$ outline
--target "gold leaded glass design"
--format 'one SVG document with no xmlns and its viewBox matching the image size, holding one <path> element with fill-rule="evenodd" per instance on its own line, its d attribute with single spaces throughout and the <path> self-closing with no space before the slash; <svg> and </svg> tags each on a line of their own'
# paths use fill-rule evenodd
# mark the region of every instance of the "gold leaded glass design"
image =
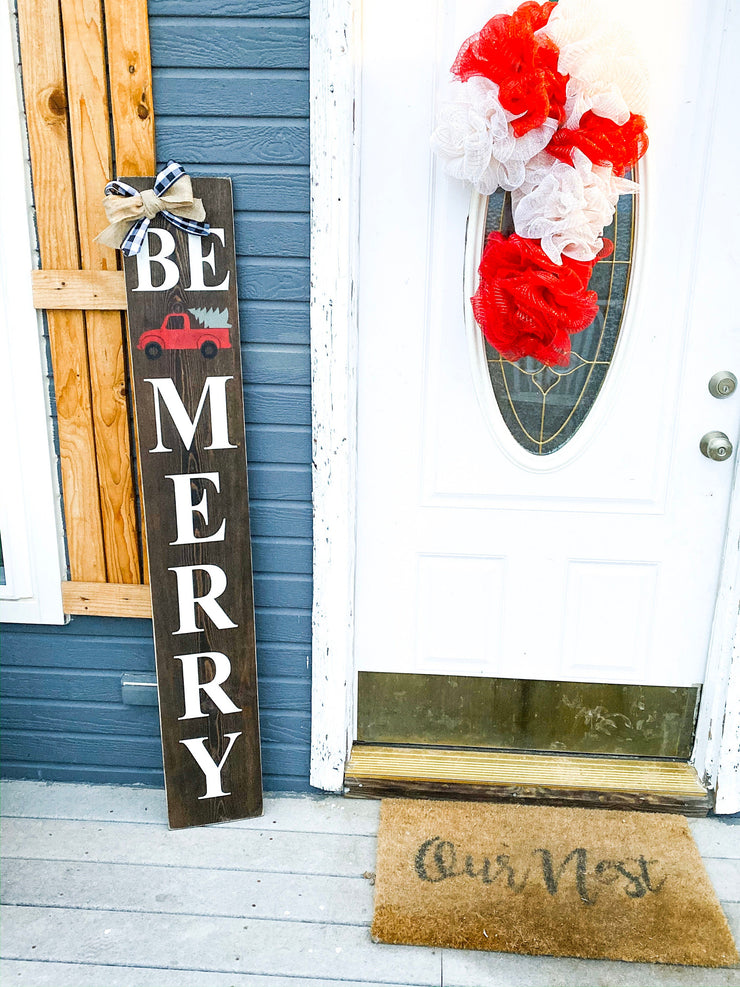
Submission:
<svg viewBox="0 0 740 987">
<path fill-rule="evenodd" d="M 598 293 L 599 312 L 590 327 L 572 337 L 571 362 L 565 367 L 548 367 L 531 357 L 508 362 L 484 340 L 491 383 L 500 412 L 510 432 L 524 449 L 538 456 L 550 455 L 566 444 L 584 422 L 602 386 L 613 357 L 623 318 L 629 286 L 634 246 L 636 209 L 634 196 L 620 196 L 613 223 L 603 232 L 614 244 L 613 254 L 596 264 L 588 286 Z M 494 229 L 506 235 L 513 232 L 510 195 L 499 190 L 487 199 L 486 236 Z"/>
</svg>

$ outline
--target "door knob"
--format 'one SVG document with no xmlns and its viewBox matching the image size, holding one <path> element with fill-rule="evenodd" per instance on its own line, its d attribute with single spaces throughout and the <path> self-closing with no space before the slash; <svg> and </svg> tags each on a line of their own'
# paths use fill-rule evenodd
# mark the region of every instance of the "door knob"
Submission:
<svg viewBox="0 0 740 987">
<path fill-rule="evenodd" d="M 737 387 L 737 378 L 731 371 L 719 371 L 713 375 L 709 382 L 708 387 L 711 394 L 716 398 L 722 399 L 728 397 L 733 394 Z"/>
<path fill-rule="evenodd" d="M 734 450 L 731 442 L 726 434 L 720 431 L 709 431 L 700 439 L 700 449 L 703 455 L 708 458 L 717 461 L 723 461 L 729 458 Z"/>
</svg>

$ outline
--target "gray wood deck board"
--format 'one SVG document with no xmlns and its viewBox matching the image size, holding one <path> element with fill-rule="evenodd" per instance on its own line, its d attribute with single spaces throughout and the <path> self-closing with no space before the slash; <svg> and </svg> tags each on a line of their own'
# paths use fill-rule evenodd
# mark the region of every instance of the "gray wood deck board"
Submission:
<svg viewBox="0 0 740 987">
<path fill-rule="evenodd" d="M 369 881 L 360 877 L 332 877 L 313 875 L 237 871 L 202 868 L 198 869 L 89 862 L 9 859 L 4 862 L 0 901 L 4 904 L 222 916 L 368 926 L 373 918 L 373 891 Z"/>
<path fill-rule="evenodd" d="M 163 792 L 148 789 L 13 781 L 0 784 L 3 866 L 2 900 L 3 960 L 0 966 L 0 984 L 24 987 L 378 987 L 421 985 L 456 987 L 676 987 L 740 987 L 740 970 L 715 970 L 376 945 L 371 942 L 372 887 L 363 874 L 374 871 L 378 802 L 322 797 L 268 797 L 263 818 L 184 832 L 168 832 Z M 740 940 L 740 826 L 710 818 L 691 821 L 691 828 L 736 937 Z"/>
<path fill-rule="evenodd" d="M 236 829 L 228 825 L 176 831 L 170 831 L 163 827 L 128 823 L 105 823 L 74 820 L 48 820 L 9 818 L 2 822 L 3 856 L 10 859 L 87 860 L 105 863 L 131 863 L 190 868 L 203 866 L 234 871 L 265 871 L 289 874 L 296 873 L 357 877 L 375 868 L 375 841 L 372 837 L 317 833 L 305 833 Z"/>
<path fill-rule="evenodd" d="M 408 987 L 405 983 L 392 983 L 364 980 L 341 981 L 298 977 L 269 976 L 244 974 L 208 973 L 196 970 L 167 970 L 127 966 L 123 967 L 49 962 L 41 963 L 30 961 L 0 960 L 0 982 L 5 987 L 330 987 L 333 983 L 343 987 Z"/>
<path fill-rule="evenodd" d="M 96 820 L 166 825 L 167 817 L 164 792 L 160 790 L 112 785 L 59 784 L 28 781 L 0 781 L 0 808 L 4 817 Z M 298 832 L 318 832 L 376 836 L 380 802 L 371 800 L 339 799 L 322 796 L 289 796 L 265 797 L 263 817 L 229 823 L 229 829 L 271 829 Z"/>
<path fill-rule="evenodd" d="M 371 942 L 367 927 L 324 925 L 316 923 L 269 921 L 189 915 L 171 915 L 80 909 L 1 906 L 0 917 L 4 931 L 5 951 L 8 959 L 38 959 L 65 962 L 84 960 L 92 963 L 178 969 L 192 969 L 194 957 L 202 971 L 247 973 L 264 976 L 284 975 L 289 972 L 298 977 L 337 980 L 357 979 L 358 972 L 367 971 L 368 978 L 380 982 L 401 982 L 410 985 L 426 985 L 440 982 L 440 950 L 390 946 L 380 949 Z"/>
</svg>

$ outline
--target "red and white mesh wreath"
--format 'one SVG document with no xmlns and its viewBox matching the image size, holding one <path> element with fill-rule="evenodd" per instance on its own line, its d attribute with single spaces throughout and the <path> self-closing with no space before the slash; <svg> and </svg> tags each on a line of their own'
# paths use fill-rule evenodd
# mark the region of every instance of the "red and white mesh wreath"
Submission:
<svg viewBox="0 0 740 987">
<path fill-rule="evenodd" d="M 645 70 L 626 31 L 611 20 L 604 0 L 562 0 L 542 3 L 526 0 L 511 14 L 499 14 L 464 42 L 452 67 L 451 98 L 442 105 L 432 144 L 450 174 L 473 185 L 484 196 L 500 188 L 510 192 L 515 232 L 506 237 L 496 231 L 488 237 L 479 269 L 480 283 L 472 302 L 475 317 L 488 341 L 509 361 L 530 355 L 545 364 L 567 366 L 571 355 L 571 335 L 588 327 L 597 315 L 598 299 L 587 287 L 595 263 L 614 249 L 602 231 L 612 221 L 619 195 L 637 193 L 639 185 L 622 177 L 647 150 L 646 120 L 647 82 Z"/>
</svg>

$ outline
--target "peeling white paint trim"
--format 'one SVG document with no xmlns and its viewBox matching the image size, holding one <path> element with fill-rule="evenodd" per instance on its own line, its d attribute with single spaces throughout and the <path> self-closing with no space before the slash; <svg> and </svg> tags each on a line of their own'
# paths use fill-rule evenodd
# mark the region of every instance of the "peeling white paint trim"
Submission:
<svg viewBox="0 0 740 987">
<path fill-rule="evenodd" d="M 724 813 L 740 811 L 740 656 L 740 622 L 738 618 L 738 602 L 740 598 L 740 479 L 740 453 L 736 453 L 727 530 L 709 652 L 697 723 L 692 760 L 701 779 L 708 789 L 716 790 L 716 811 Z"/>
<path fill-rule="evenodd" d="M 310 14 L 311 186 L 311 352 L 314 534 L 313 558 L 312 717 L 311 784 L 328 791 L 342 791 L 344 766 L 354 730 L 354 589 L 356 538 L 357 276 L 359 245 L 359 168 L 358 145 L 359 69 L 355 58 L 359 31 L 359 0 L 312 0 Z"/>
<path fill-rule="evenodd" d="M 740 811 L 740 677 L 738 605 L 740 594 L 740 449 L 734 455 L 732 487 L 709 650 L 696 729 L 692 762 L 706 787 L 716 792 L 715 811 L 723 813 Z M 724 22 L 715 83 L 715 117 L 707 153 L 707 161 L 717 143 L 712 139 L 721 125 L 720 105 L 732 105 L 738 86 L 735 56 L 740 35 L 740 9 L 730 0 L 725 0 L 723 14 Z"/>
</svg>

